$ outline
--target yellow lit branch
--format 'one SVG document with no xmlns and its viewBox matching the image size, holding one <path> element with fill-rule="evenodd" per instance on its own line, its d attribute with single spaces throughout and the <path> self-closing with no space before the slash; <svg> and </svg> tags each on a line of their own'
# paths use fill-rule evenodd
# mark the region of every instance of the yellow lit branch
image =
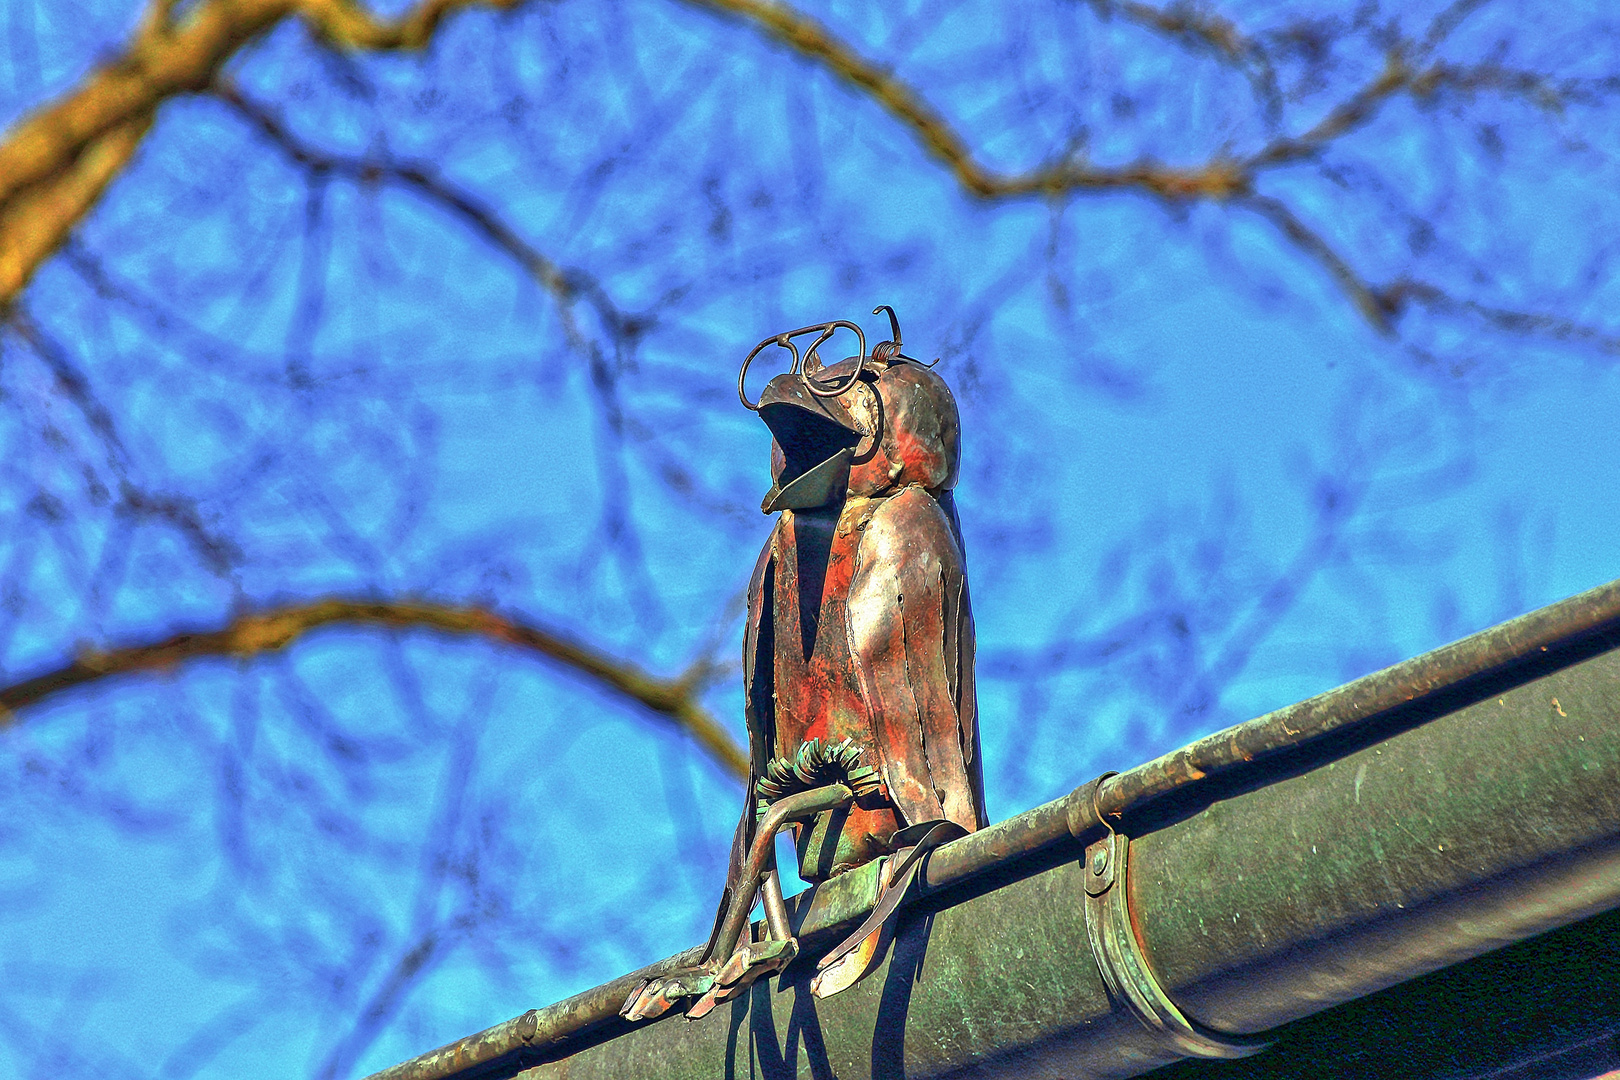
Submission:
<svg viewBox="0 0 1620 1080">
<path fill-rule="evenodd" d="M 1371 324 L 1387 334 L 1406 305 L 1416 303 L 1438 310 L 1483 310 L 1476 302 L 1451 296 L 1431 283 L 1404 280 L 1382 284 L 1370 280 L 1291 207 L 1254 189 L 1262 171 L 1316 158 L 1336 140 L 1362 127 L 1398 94 L 1426 100 L 1442 90 L 1502 93 L 1554 110 L 1585 92 L 1581 83 L 1487 64 L 1465 68 L 1433 59 L 1434 51 L 1467 11 L 1440 17 L 1422 40 L 1392 42 L 1382 71 L 1299 135 L 1280 135 L 1247 156 L 1221 153 L 1200 164 L 1178 165 L 1146 159 L 1122 166 L 1101 166 L 1071 156 L 1021 172 L 999 172 L 981 162 L 963 136 L 914 89 L 884 66 L 868 60 L 813 17 L 774 0 L 685 0 L 693 5 L 750 23 L 772 39 L 811 60 L 888 112 L 975 197 L 988 200 L 1134 190 L 1171 202 L 1210 200 L 1255 212 L 1328 273 Z M 522 0 L 422 0 L 398 18 L 379 18 L 355 0 L 200 0 L 176 20 L 174 0 L 153 0 L 145 20 L 124 52 L 100 66 L 77 88 L 18 123 L 0 143 L 0 309 L 17 296 L 44 260 L 61 245 L 132 156 L 166 99 L 208 89 L 232 55 L 288 17 L 300 18 L 333 47 L 379 51 L 423 48 L 447 14 L 471 5 L 512 8 Z M 1137 0 L 1093 0 L 1100 15 L 1125 19 L 1156 33 L 1211 53 L 1248 73 L 1273 109 L 1277 100 L 1274 75 L 1262 49 L 1228 20 L 1187 5 L 1154 6 Z M 1531 311 L 1486 320 L 1510 332 L 1535 333 L 1551 318 Z M 559 296 L 572 289 L 543 258 L 529 269 Z M 1573 335 L 1613 340 L 1599 330 L 1574 326 Z"/>
<path fill-rule="evenodd" d="M 651 676 L 629 662 L 617 659 L 534 625 L 522 623 L 481 608 L 457 608 L 428 603 L 351 600 L 333 598 L 243 614 L 215 629 L 173 635 L 157 642 L 99 651 L 85 651 L 64 667 L 0 689 L 0 725 L 12 721 L 15 712 L 60 693 L 115 676 L 168 671 L 192 660 L 225 657 L 249 658 L 285 649 L 313 630 L 337 626 L 416 630 L 477 637 L 532 653 L 579 674 L 667 720 L 690 735 L 715 762 L 732 775 L 745 780 L 750 769 L 747 754 L 698 700 L 711 669 L 701 662 L 680 678 L 668 679 Z"/>
<path fill-rule="evenodd" d="M 1017 174 L 995 173 L 978 162 L 960 134 L 909 86 L 886 69 L 867 60 L 810 16 L 770 0 L 689 0 L 696 5 L 752 21 L 779 42 L 826 67 L 835 76 L 869 96 L 913 131 L 928 152 L 946 165 L 965 189 L 977 197 L 991 199 L 1035 195 L 1056 195 L 1075 190 L 1140 189 L 1170 199 L 1205 198 L 1224 199 L 1247 191 L 1247 179 L 1236 162 L 1216 161 L 1190 170 L 1152 163 L 1110 169 L 1068 161 Z"/>
<path fill-rule="evenodd" d="M 773 40 L 823 66 L 832 75 L 876 103 L 912 132 L 927 152 L 943 164 L 967 193 L 988 200 L 1134 190 L 1171 202 L 1210 200 L 1249 210 L 1274 225 L 1287 240 L 1326 271 L 1370 324 L 1387 335 L 1407 303 L 1418 303 L 1435 310 L 1481 313 L 1492 326 L 1514 333 L 1533 334 L 1555 327 L 1559 338 L 1591 340 L 1614 352 L 1620 345 L 1612 335 L 1534 312 L 1499 312 L 1451 295 L 1434 284 L 1403 279 L 1381 285 L 1366 278 L 1322 235 L 1279 198 L 1257 194 L 1254 186 L 1263 171 L 1317 157 L 1335 141 L 1367 125 L 1389 100 L 1404 93 L 1423 100 L 1448 87 L 1469 92 L 1492 91 L 1520 96 L 1544 108 L 1557 108 L 1565 97 L 1579 97 L 1583 88 L 1578 79 L 1561 82 L 1492 65 L 1466 69 L 1428 59 L 1467 11 L 1440 16 L 1422 41 L 1397 41 L 1389 48 L 1384 69 L 1298 136 L 1279 136 L 1246 157 L 1220 153 L 1199 165 L 1179 166 L 1147 159 L 1113 168 L 1069 158 L 1020 172 L 996 172 L 978 161 L 964 138 L 910 86 L 885 67 L 865 58 L 812 17 L 774 0 L 685 0 L 692 5 L 751 23 Z M 1137 0 L 1092 0 L 1100 16 L 1124 18 L 1154 32 L 1192 44 L 1249 73 L 1265 99 L 1276 101 L 1274 76 L 1260 48 L 1229 21 L 1187 4 L 1157 8 Z"/>
<path fill-rule="evenodd" d="M 0 143 L 0 308 L 9 304 L 94 205 L 101 192 L 129 161 L 162 104 L 173 97 L 206 89 L 230 57 L 288 17 L 302 17 L 321 38 L 337 47 L 368 50 L 422 49 L 446 14 L 466 6 L 512 7 L 520 0 L 425 0 L 397 18 L 379 18 L 351 0 L 202 0 L 174 21 L 172 0 L 155 0 L 126 51 L 99 65 L 78 87 L 17 123 Z"/>
</svg>

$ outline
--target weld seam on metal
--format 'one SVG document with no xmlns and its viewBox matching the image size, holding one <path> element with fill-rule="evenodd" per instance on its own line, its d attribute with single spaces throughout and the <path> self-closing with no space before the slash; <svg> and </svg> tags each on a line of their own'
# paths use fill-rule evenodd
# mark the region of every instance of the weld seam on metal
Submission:
<svg viewBox="0 0 1620 1080">
<path fill-rule="evenodd" d="M 1186 1058 L 1231 1059 L 1253 1056 L 1271 1043 L 1213 1031 L 1191 1020 L 1174 1004 L 1156 978 L 1148 962 L 1130 917 L 1127 881 L 1129 838 L 1110 829 L 1109 835 L 1086 848 L 1085 920 L 1092 954 L 1111 998 L 1131 1013 L 1143 1028 Z"/>
</svg>

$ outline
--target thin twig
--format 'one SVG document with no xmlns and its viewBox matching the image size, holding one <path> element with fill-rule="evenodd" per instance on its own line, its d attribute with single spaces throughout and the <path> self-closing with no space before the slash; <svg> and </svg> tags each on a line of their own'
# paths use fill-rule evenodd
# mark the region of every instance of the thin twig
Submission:
<svg viewBox="0 0 1620 1080">
<path fill-rule="evenodd" d="M 833 76 L 874 101 L 913 133 L 926 151 L 944 165 L 968 194 L 987 201 L 1133 190 L 1173 203 L 1212 201 L 1254 212 L 1278 229 L 1289 242 L 1324 269 L 1373 328 L 1390 335 L 1408 299 L 1438 310 L 1467 311 L 1499 328 L 1569 340 L 1610 341 L 1613 334 L 1542 313 L 1504 311 L 1452 296 L 1436 284 L 1407 279 L 1381 286 L 1357 270 L 1347 258 L 1281 198 L 1256 192 L 1258 178 L 1267 170 L 1319 158 L 1332 144 L 1372 122 L 1387 102 L 1402 93 L 1428 99 L 1444 88 L 1473 92 L 1489 89 L 1516 94 L 1549 108 L 1548 87 L 1518 74 L 1485 67 L 1466 69 L 1427 60 L 1456 25 L 1478 5 L 1470 0 L 1452 6 L 1420 42 L 1398 42 L 1387 50 L 1384 68 L 1301 134 L 1277 137 L 1252 154 L 1238 157 L 1223 150 L 1200 165 L 1180 166 L 1148 159 L 1112 168 L 1068 158 L 1021 172 L 996 172 L 979 161 L 962 135 L 891 69 L 868 60 L 812 17 L 772 0 L 685 0 L 690 4 L 754 24 L 767 36 L 824 67 Z M 1255 65 L 1261 55 L 1255 43 L 1224 20 L 1188 9 L 1158 9 L 1142 3 L 1099 3 L 1100 13 L 1121 15 L 1168 35 L 1188 37 L 1233 63 Z M 1596 95 L 1620 88 L 1614 79 L 1569 84 L 1566 93 Z"/>
</svg>

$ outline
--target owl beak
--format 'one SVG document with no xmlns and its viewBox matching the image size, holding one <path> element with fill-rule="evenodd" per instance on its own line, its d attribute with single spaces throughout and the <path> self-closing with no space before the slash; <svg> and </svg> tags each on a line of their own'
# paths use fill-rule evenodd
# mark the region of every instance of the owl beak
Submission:
<svg viewBox="0 0 1620 1080">
<path fill-rule="evenodd" d="M 761 394 L 758 412 L 782 450 L 786 462 L 773 487 L 762 502 L 761 510 L 768 515 L 784 509 L 803 510 L 823 506 L 841 499 L 847 491 L 850 465 L 863 433 L 845 406 L 836 398 L 823 398 L 810 393 L 802 377 L 786 372 L 773 378 Z"/>
</svg>

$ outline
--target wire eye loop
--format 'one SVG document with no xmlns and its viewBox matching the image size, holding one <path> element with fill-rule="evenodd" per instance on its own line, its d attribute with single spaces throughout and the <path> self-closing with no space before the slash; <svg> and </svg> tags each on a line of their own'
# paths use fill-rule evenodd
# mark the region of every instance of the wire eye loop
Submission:
<svg viewBox="0 0 1620 1080">
<path fill-rule="evenodd" d="M 798 348 L 791 340 L 792 334 L 785 333 L 762 339 L 749 353 L 745 359 L 739 372 L 737 388 L 739 398 L 744 407 L 756 413 L 760 407 L 757 402 L 750 402 L 746 394 L 745 381 L 750 365 L 760 352 L 768 345 L 774 344 L 791 352 L 793 357 L 789 373 L 801 373 L 803 364 Z"/>
<path fill-rule="evenodd" d="M 856 324 L 842 320 L 837 320 L 812 329 L 821 329 L 819 336 L 806 352 L 803 366 L 800 373 L 806 389 L 815 397 L 830 398 L 839 396 L 852 388 L 865 370 L 870 359 L 867 355 L 864 334 Z M 813 357 L 816 361 L 816 370 L 821 370 L 823 366 L 817 353 L 818 348 L 833 336 L 839 328 L 847 328 L 857 335 L 859 348 L 857 354 L 859 361 L 848 377 L 840 383 L 827 389 L 821 389 L 810 379 L 811 371 L 810 362 Z"/>
<path fill-rule="evenodd" d="M 770 344 L 792 352 L 793 362 L 788 373 L 798 375 L 807 391 L 816 398 L 834 398 L 846 393 L 872 368 L 899 359 L 920 363 L 902 353 L 903 343 L 898 319 L 891 305 L 877 305 L 872 314 L 887 313 L 893 338 L 878 344 L 868 355 L 864 333 L 858 325 L 846 320 L 835 320 L 803 327 L 767 337 L 754 346 L 742 363 L 737 386 L 739 399 L 747 409 L 757 412 L 761 405 L 748 399 L 745 387 L 746 376 L 753 361 Z M 811 377 L 825 368 L 819 355 L 819 348 L 832 338 L 842 328 L 854 333 L 858 340 L 857 365 L 848 375 L 826 386 Z M 792 339 L 812 334 L 817 336 L 802 355 Z"/>
</svg>

